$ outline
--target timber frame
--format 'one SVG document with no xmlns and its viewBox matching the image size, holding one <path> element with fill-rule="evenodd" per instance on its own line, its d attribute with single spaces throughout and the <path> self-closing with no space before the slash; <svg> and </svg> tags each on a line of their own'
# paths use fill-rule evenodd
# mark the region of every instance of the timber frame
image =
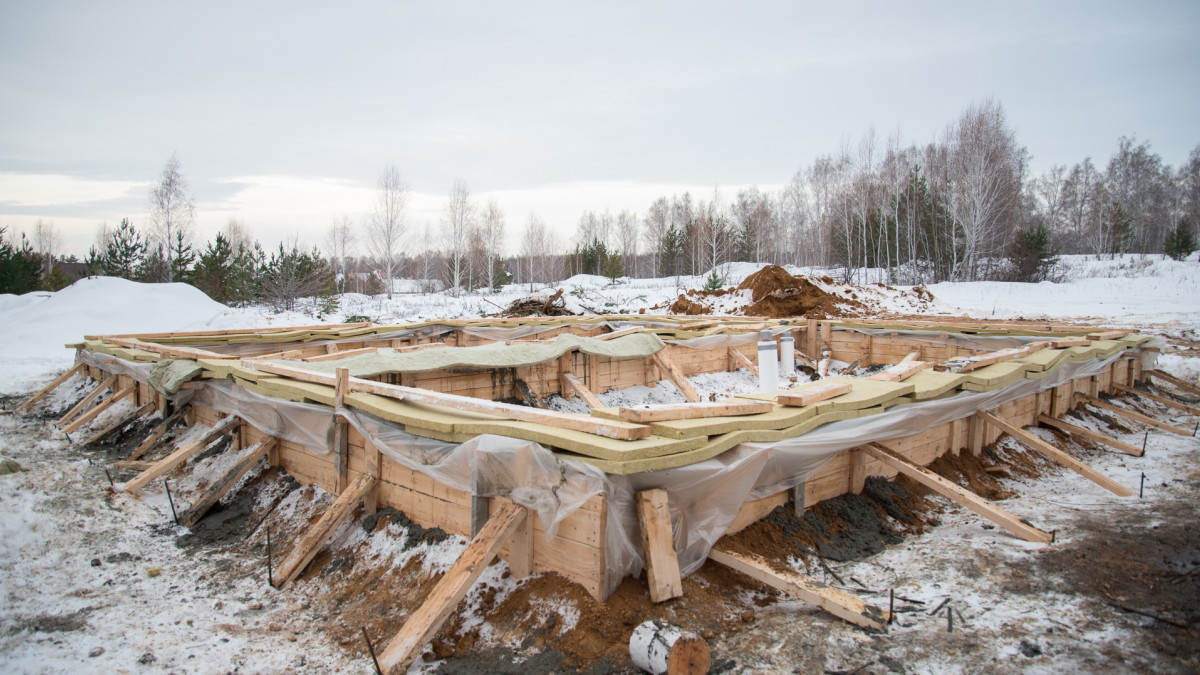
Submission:
<svg viewBox="0 0 1200 675">
<path fill-rule="evenodd" d="M 1103 363 L 1096 371 L 907 436 L 844 448 L 797 489 L 744 503 L 726 533 L 742 530 L 778 507 L 791 504 L 798 512 L 838 495 L 861 491 L 866 476 L 910 475 L 1027 540 L 1047 543 L 1053 537 L 923 468 L 945 453 L 979 452 L 1005 432 L 1120 495 L 1129 491 L 1022 429 L 1043 424 L 1079 434 L 1060 419 L 1076 406 L 1109 404 L 1098 397 L 1131 393 L 1156 353 L 1143 335 L 1048 324 L 769 320 L 636 315 L 545 319 L 444 321 L 397 326 L 361 324 L 274 329 L 88 337 L 78 345 L 77 365 L 21 407 L 26 410 L 73 374 L 101 383 L 94 393 L 60 422 L 73 431 L 99 415 L 103 408 L 127 397 L 141 415 L 152 408 L 214 429 L 202 441 L 225 434 L 304 484 L 314 484 L 338 496 L 333 506 L 283 559 L 274 581 L 280 588 L 296 581 L 339 523 L 361 503 L 368 509 L 395 507 L 418 524 L 473 538 L 492 532 L 479 546 L 487 561 L 495 551 L 522 574 L 557 571 L 602 601 L 605 597 L 607 502 L 596 494 L 559 524 L 557 535 L 548 541 L 539 518 L 513 515 L 514 505 L 503 497 L 481 498 L 443 484 L 388 457 L 343 418 L 347 408 L 370 413 L 414 435 L 458 443 L 487 432 L 537 442 L 558 455 L 592 464 L 610 475 L 645 474 L 709 459 L 744 442 L 769 442 L 801 435 L 826 423 L 879 413 L 889 406 L 945 399 L 963 391 L 989 391 L 1045 377 L 1068 362 Z M 168 359 L 194 360 L 203 372 L 184 388 L 198 389 L 221 379 L 267 397 L 326 406 L 337 423 L 331 447 L 321 454 L 194 402 L 181 411 L 126 366 Z M 574 350 L 547 362 L 506 368 L 452 368 L 357 378 L 340 368 L 334 374 L 311 367 L 382 350 L 407 351 L 547 340 L 563 335 L 612 341 L 644 333 L 655 333 L 666 345 L 648 357 L 617 359 Z M 795 339 L 797 366 L 816 363 L 825 351 L 835 360 L 878 369 L 875 378 L 837 378 L 785 391 L 700 402 L 687 377 L 756 366 L 761 331 Z M 639 495 L 639 513 L 653 599 L 659 601 L 682 594 L 673 555 L 668 491 L 656 490 Z M 636 385 L 651 386 L 672 381 L 688 402 L 652 409 L 604 407 L 597 395 Z M 795 575 L 776 578 L 766 565 L 718 552 L 716 559 L 762 581 L 844 608 L 849 605 Z M 145 472 L 125 486 L 134 491 L 182 465 L 204 446 L 198 442 L 146 466 Z M 588 414 L 556 413 L 539 405 L 554 394 L 587 402 Z M 855 607 L 836 614 L 869 617 L 856 622 L 875 628 L 888 618 L 876 608 Z M 1020 346 L 985 348 L 987 338 L 1020 341 Z M 195 523 L 216 495 L 185 516 Z M 501 516 L 506 520 L 489 530 L 482 525 Z M 1133 455 L 1132 448 L 1118 441 L 1110 445 Z M 109 396 L 94 406 L 102 388 Z M 138 458 L 154 440 L 137 449 Z"/>
</svg>

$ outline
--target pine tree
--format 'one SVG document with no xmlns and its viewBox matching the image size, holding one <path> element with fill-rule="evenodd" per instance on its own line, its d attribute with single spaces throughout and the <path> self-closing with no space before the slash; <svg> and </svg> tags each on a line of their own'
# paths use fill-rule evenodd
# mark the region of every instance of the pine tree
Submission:
<svg viewBox="0 0 1200 675">
<path fill-rule="evenodd" d="M 7 227 L 0 227 L 0 293 L 22 294 L 38 289 L 41 278 L 42 266 L 40 258 L 34 251 L 29 241 L 22 234 L 19 245 L 15 245 L 3 237 Z"/>
<path fill-rule="evenodd" d="M 1181 219 L 1175 228 L 1167 233 L 1164 238 L 1164 253 L 1177 261 L 1181 261 L 1189 257 L 1197 248 L 1189 223 L 1186 219 Z"/>
<path fill-rule="evenodd" d="M 145 241 L 128 219 L 123 219 L 106 244 L 104 252 L 99 259 L 99 272 L 104 275 L 133 280 L 138 279 L 145 264 L 147 246 Z M 89 259 L 89 265 L 93 263 Z"/>
<path fill-rule="evenodd" d="M 170 248 L 169 262 L 171 269 L 170 279 L 180 282 L 193 283 L 192 268 L 196 255 L 182 230 L 176 230 Z"/>
</svg>

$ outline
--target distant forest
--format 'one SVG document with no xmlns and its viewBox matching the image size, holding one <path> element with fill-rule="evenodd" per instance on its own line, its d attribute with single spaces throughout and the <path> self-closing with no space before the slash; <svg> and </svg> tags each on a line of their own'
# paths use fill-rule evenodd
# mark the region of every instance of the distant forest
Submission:
<svg viewBox="0 0 1200 675">
<path fill-rule="evenodd" d="M 332 220 L 321 246 L 304 250 L 296 239 L 267 247 L 254 240 L 244 223 L 233 220 L 211 242 L 193 242 L 194 204 L 177 158 L 171 157 L 152 191 L 145 227 L 140 230 L 127 218 L 115 227 L 102 224 L 86 260 L 61 256 L 62 240 L 51 224 L 39 221 L 32 234 L 13 238 L 0 228 L 0 293 L 60 288 L 84 273 L 155 282 L 180 281 L 195 285 L 216 300 L 229 304 L 266 303 L 282 310 L 294 308 L 297 299 L 346 292 L 392 295 L 395 279 L 416 279 L 405 290 L 462 293 L 493 290 L 506 283 L 549 284 L 580 272 L 617 278 L 709 275 L 709 284 L 720 285 L 722 264 L 739 261 L 824 267 L 851 283 L 881 282 L 903 284 L 985 280 L 1038 281 L 1053 278 L 1056 254 L 1164 254 L 1180 260 L 1195 251 L 1200 214 L 1200 145 L 1178 169 L 1164 163 L 1147 142 L 1122 136 L 1103 168 L 1088 156 L 1072 166 L 1054 165 L 1040 175 L 1030 175 L 1030 152 L 1019 143 L 1000 103 L 989 99 L 966 108 L 932 143 L 906 145 L 898 133 L 882 139 L 873 130 L 800 168 L 783 188 L 773 193 L 753 187 L 733 193 L 663 195 L 641 213 L 600 209 L 583 212 L 569 241 L 532 212 L 521 228 L 516 255 L 503 251 L 508 218 L 497 201 L 479 204 L 463 180 L 454 182 L 437 228 L 407 228 L 408 186 L 394 165 L 381 172 L 374 205 L 359 224 L 344 216 Z"/>
</svg>

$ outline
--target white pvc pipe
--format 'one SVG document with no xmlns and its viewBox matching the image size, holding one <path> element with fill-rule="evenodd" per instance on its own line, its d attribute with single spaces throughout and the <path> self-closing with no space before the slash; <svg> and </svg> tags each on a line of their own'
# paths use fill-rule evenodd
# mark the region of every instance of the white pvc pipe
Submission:
<svg viewBox="0 0 1200 675">
<path fill-rule="evenodd" d="M 779 390 L 779 376 L 778 372 L 779 366 L 777 345 L 774 340 L 764 339 L 758 342 L 758 356 L 759 386 L 760 392 L 770 392 Z M 764 337 L 769 337 L 769 332 L 765 332 Z"/>
<path fill-rule="evenodd" d="M 794 338 L 788 334 L 780 338 L 779 347 L 779 354 L 780 372 L 782 377 L 789 378 L 795 373 Z"/>
</svg>

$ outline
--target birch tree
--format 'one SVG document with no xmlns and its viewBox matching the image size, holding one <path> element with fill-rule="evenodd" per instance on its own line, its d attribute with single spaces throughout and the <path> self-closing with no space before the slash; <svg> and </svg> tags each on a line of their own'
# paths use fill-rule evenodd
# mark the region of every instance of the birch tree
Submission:
<svg viewBox="0 0 1200 675">
<path fill-rule="evenodd" d="M 476 225 L 476 206 L 465 181 L 457 178 L 453 184 L 446 204 L 443 210 L 443 233 L 449 266 L 450 286 L 454 295 L 461 293 L 461 286 L 466 269 L 473 229 Z"/>
<path fill-rule="evenodd" d="M 399 269 L 400 257 L 400 248 L 405 232 L 408 195 L 408 186 L 395 166 L 388 163 L 379 176 L 375 203 L 373 210 L 366 222 L 365 242 L 369 253 L 382 265 L 388 299 L 392 299 L 394 280 Z"/>
<path fill-rule="evenodd" d="M 503 247 L 505 226 L 505 215 L 498 202 L 494 199 L 490 199 L 483 213 L 481 233 L 486 262 L 487 286 L 490 292 L 495 292 L 496 264 L 500 259 Z"/>
<path fill-rule="evenodd" d="M 344 293 L 346 288 L 346 280 L 349 273 L 349 264 L 354 243 L 354 238 L 352 222 L 348 215 L 342 215 L 334 218 L 327 232 L 324 244 L 326 254 L 329 258 L 331 270 L 338 280 L 337 284 L 339 293 Z"/>
<path fill-rule="evenodd" d="M 149 198 L 150 203 L 149 216 L 153 245 L 161 250 L 166 263 L 162 268 L 165 278 L 160 280 L 168 282 L 173 281 L 172 249 L 176 242 L 191 244 L 191 226 L 194 219 L 195 208 L 193 200 L 188 190 L 188 184 L 180 169 L 180 162 L 174 153 L 164 166 L 159 180 L 151 190 Z"/>
</svg>

